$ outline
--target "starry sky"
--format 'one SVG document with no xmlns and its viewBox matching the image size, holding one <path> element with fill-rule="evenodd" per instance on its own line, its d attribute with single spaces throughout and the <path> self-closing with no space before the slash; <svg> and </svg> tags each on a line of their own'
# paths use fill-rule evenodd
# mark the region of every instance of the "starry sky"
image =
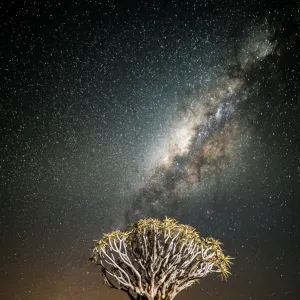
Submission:
<svg viewBox="0 0 300 300">
<path fill-rule="evenodd" d="M 32 1 L 0 2 L 0 197 L 0 299 L 59 299 L 126 299 L 126 295 L 103 286 L 98 268 L 87 263 L 93 241 L 107 231 L 126 228 L 132 221 L 145 217 L 172 217 L 183 223 L 193 225 L 201 235 L 221 239 L 227 254 L 236 257 L 228 283 L 213 275 L 180 294 L 177 299 L 230 300 L 296 299 L 300 276 L 300 204 L 300 54 L 300 9 L 298 1 L 223 1 L 219 0 L 171 1 Z"/>
</svg>

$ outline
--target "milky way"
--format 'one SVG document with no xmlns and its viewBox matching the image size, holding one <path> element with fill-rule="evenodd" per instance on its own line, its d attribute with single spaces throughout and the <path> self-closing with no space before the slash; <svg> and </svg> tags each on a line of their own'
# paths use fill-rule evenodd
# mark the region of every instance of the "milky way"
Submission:
<svg viewBox="0 0 300 300">
<path fill-rule="evenodd" d="M 256 68 L 270 55 L 274 55 L 275 42 L 271 42 L 272 36 L 266 21 L 255 28 L 245 39 L 235 57 L 228 57 L 224 66 L 220 66 L 221 71 L 212 82 L 196 88 L 191 86 L 191 94 L 181 101 L 181 106 L 178 107 L 165 136 L 167 140 L 157 147 L 157 153 L 152 153 L 153 167 L 143 187 L 137 191 L 131 207 L 126 213 L 125 224 L 135 219 L 152 216 L 161 217 L 171 211 L 175 212 L 180 210 L 184 204 L 184 198 L 194 192 L 200 196 L 204 189 L 217 179 L 220 173 L 224 172 L 229 164 L 233 164 L 237 152 L 244 142 L 249 138 L 250 130 L 247 118 L 241 118 L 243 102 L 247 101 L 249 91 L 255 89 L 255 82 L 249 80 L 250 73 Z"/>
</svg>

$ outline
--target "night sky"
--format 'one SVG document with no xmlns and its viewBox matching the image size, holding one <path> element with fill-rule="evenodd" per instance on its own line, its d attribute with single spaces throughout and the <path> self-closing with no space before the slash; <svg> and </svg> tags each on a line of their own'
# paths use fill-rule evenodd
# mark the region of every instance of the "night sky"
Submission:
<svg viewBox="0 0 300 300">
<path fill-rule="evenodd" d="M 213 275 L 179 295 L 176 299 L 231 300 L 298 299 L 300 278 L 300 53 L 300 7 L 298 1 L 223 1 L 217 0 L 179 1 L 117 1 L 28 1 L 0 2 L 0 228 L 0 298 L 30 300 L 127 299 L 125 294 L 101 285 L 100 269 L 88 263 L 93 240 L 100 239 L 103 233 L 128 226 L 132 221 L 145 217 L 172 217 L 183 223 L 192 225 L 204 236 L 212 236 L 223 241 L 226 254 L 235 257 L 231 278 L 225 283 Z"/>
</svg>

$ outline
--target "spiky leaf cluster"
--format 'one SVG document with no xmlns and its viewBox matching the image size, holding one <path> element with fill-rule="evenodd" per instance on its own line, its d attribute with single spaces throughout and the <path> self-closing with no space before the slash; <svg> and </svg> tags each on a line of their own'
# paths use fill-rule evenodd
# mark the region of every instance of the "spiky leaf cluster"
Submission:
<svg viewBox="0 0 300 300">
<path fill-rule="evenodd" d="M 231 262 L 231 258 L 225 255 L 221 247 L 222 243 L 215 239 L 211 238 L 202 238 L 192 226 L 180 224 L 174 219 L 165 218 L 163 221 L 156 219 L 149 218 L 140 220 L 132 224 L 127 231 L 114 231 L 104 235 L 100 241 L 96 241 L 92 251 L 91 261 L 100 264 L 107 284 L 112 287 L 124 290 L 132 297 L 130 290 L 150 300 L 155 299 L 173 299 L 177 293 L 191 285 L 201 278 L 206 276 L 210 273 L 219 273 L 225 280 L 230 274 L 229 269 Z"/>
</svg>

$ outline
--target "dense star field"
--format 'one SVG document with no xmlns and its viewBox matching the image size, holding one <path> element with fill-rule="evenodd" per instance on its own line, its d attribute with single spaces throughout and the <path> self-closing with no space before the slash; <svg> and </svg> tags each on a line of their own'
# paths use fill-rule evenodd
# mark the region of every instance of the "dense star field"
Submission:
<svg viewBox="0 0 300 300">
<path fill-rule="evenodd" d="M 300 276 L 300 86 L 300 6 L 298 1 L 228 1 L 169 1 L 168 5 L 160 1 L 87 1 L 70 2 L 44 1 L 23 1 L 0 5 L 0 34 L 1 40 L 0 63 L 0 202 L 0 299 L 62 299 L 126 299 L 126 295 L 102 286 L 99 269 L 88 262 L 93 241 L 109 230 L 126 228 L 132 221 L 145 217 L 172 217 L 183 223 L 192 225 L 204 236 L 211 236 L 222 241 L 226 252 L 235 258 L 231 276 L 226 283 L 213 275 L 179 295 L 177 299 L 232 300 L 297 299 Z"/>
</svg>

